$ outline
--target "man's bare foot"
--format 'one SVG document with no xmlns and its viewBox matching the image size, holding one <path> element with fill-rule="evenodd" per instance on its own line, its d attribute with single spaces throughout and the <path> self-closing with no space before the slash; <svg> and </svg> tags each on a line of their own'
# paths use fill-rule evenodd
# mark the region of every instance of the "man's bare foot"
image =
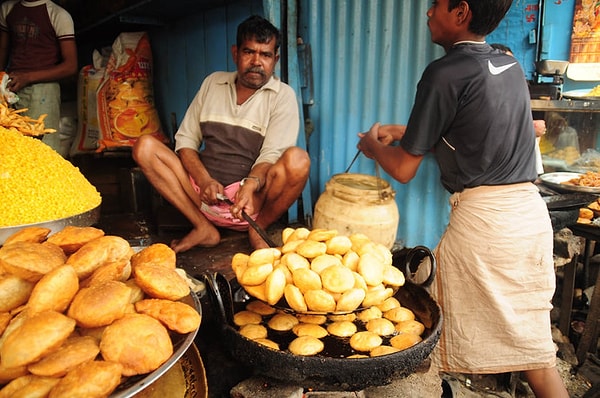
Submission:
<svg viewBox="0 0 600 398">
<path fill-rule="evenodd" d="M 250 244 L 254 250 L 260 249 L 263 248 L 268 248 L 269 246 L 256 231 L 252 228 L 250 228 L 248 232 L 249 236 L 249 240 Z"/>
<path fill-rule="evenodd" d="M 202 229 L 192 229 L 186 236 L 179 240 L 172 240 L 170 247 L 177 253 L 186 251 L 195 247 L 215 247 L 220 241 L 220 235 L 216 228 L 212 231 L 204 228 Z"/>
</svg>

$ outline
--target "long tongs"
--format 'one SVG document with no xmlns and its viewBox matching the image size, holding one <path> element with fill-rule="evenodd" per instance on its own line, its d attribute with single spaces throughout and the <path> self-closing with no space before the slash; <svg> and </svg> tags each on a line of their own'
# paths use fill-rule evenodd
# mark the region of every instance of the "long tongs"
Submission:
<svg viewBox="0 0 600 398">
<path fill-rule="evenodd" d="M 261 237 L 270 247 L 277 247 L 277 245 L 270 237 L 265 230 L 256 223 L 254 219 L 250 216 L 242 209 L 241 212 L 244 219 Z M 235 204 L 226 196 L 222 194 L 217 194 L 217 199 L 226 203 L 229 205 Z"/>
</svg>

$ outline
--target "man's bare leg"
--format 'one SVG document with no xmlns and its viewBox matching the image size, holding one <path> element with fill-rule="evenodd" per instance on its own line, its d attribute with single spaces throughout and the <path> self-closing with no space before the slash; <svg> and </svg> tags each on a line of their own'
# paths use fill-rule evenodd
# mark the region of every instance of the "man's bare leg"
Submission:
<svg viewBox="0 0 600 398">
<path fill-rule="evenodd" d="M 170 246 L 177 252 L 185 251 L 197 246 L 214 246 L 220 242 L 220 233 L 211 222 L 207 220 L 200 210 L 201 203 L 196 193 L 189 182 L 189 177 L 176 154 L 165 145 L 151 136 L 141 136 L 134 146 L 132 154 L 134 159 L 148 180 L 163 197 L 183 214 L 193 225 L 193 229 L 181 240 L 174 240 Z"/>
<path fill-rule="evenodd" d="M 255 222 L 265 230 L 287 212 L 289 208 L 297 199 L 301 194 L 308 179 L 310 167 L 310 160 L 308 154 L 303 150 L 297 147 L 292 147 L 285 151 L 281 158 L 269 169 L 266 182 L 263 206 Z M 249 241 L 252 247 L 256 249 L 268 247 L 268 244 L 261 238 L 259 234 L 250 227 L 249 232 Z"/>
<path fill-rule="evenodd" d="M 524 374 L 529 385 L 537 398 L 568 398 L 569 396 L 561 377 L 557 369 L 554 367 L 552 368 L 540 369 L 525 371 Z"/>
</svg>

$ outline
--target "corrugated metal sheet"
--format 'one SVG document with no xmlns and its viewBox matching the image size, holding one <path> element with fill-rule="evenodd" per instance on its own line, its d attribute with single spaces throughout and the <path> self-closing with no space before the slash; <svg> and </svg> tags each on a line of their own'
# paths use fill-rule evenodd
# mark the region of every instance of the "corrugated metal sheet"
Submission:
<svg viewBox="0 0 600 398">
<path fill-rule="evenodd" d="M 368 130 L 374 122 L 405 124 L 408 119 L 418 80 L 425 66 L 443 53 L 442 49 L 431 43 L 425 15 L 430 3 L 387 0 L 371 0 L 327 1 L 300 1 L 300 36 L 312 49 L 315 101 L 306 112 L 315 128 L 309 138 L 309 149 L 312 159 L 311 183 L 315 201 L 324 188 L 325 183 L 335 174 L 345 172 L 356 152 L 357 132 Z M 408 185 L 399 184 L 386 175 L 382 175 L 395 189 L 400 218 L 397 238 L 407 246 L 423 245 L 435 247 L 447 223 L 448 213 L 447 195 L 439 182 L 439 171 L 433 159 L 427 156 L 417 175 Z M 374 162 L 361 155 L 352 168 L 352 172 L 375 175 Z"/>
</svg>

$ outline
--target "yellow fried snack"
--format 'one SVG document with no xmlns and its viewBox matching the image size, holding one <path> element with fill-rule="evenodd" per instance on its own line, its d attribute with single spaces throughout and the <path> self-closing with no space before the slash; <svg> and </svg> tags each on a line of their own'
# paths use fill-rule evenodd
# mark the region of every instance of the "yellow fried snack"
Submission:
<svg viewBox="0 0 600 398">
<path fill-rule="evenodd" d="M 298 319 L 294 316 L 290 314 L 284 313 L 278 313 L 271 318 L 267 323 L 268 327 L 274 330 L 279 331 L 287 331 L 292 330 L 293 327 L 299 323 Z"/>
<path fill-rule="evenodd" d="M 162 323 L 169 329 L 181 334 L 186 334 L 196 330 L 200 326 L 201 320 L 201 316 L 194 308 L 187 304 L 182 302 L 159 299 L 146 299 L 135 302 L 135 310 L 139 313 L 147 314 L 158 320 Z"/>
<path fill-rule="evenodd" d="M 248 261 L 248 267 L 259 266 L 268 263 L 272 265 L 275 261 L 281 258 L 281 251 L 276 248 L 262 248 L 253 251 L 250 255 Z"/>
<path fill-rule="evenodd" d="M 323 327 L 319 325 L 315 324 L 307 323 L 298 323 L 292 328 L 292 332 L 297 336 L 311 336 L 319 339 L 327 336 L 328 334 L 327 330 Z"/>
<path fill-rule="evenodd" d="M 296 355 L 307 356 L 312 356 L 317 354 L 324 349 L 324 343 L 317 338 L 310 336 L 300 336 L 291 341 L 288 347 L 290 352 Z"/>
<path fill-rule="evenodd" d="M 331 323 L 327 326 L 327 331 L 332 335 L 339 337 L 349 337 L 353 335 L 357 332 L 357 326 L 351 321 L 345 320 L 340 321 L 336 321 Z"/>
<path fill-rule="evenodd" d="M 64 312 L 69 305 L 79 289 L 79 281 L 76 273 L 73 267 L 69 265 L 62 265 L 45 274 L 34 287 L 27 303 L 27 308 L 30 314 L 34 314 L 47 310 L 53 310 L 59 312 Z"/>
<path fill-rule="evenodd" d="M 135 254 L 131 258 L 131 263 L 134 270 L 138 265 L 147 264 L 152 264 L 164 266 L 170 268 L 176 268 L 176 252 L 164 243 L 154 243 Z"/>
<path fill-rule="evenodd" d="M 365 307 L 376 306 L 382 303 L 388 298 L 393 296 L 394 292 L 392 288 L 385 288 L 383 284 L 382 284 L 377 287 L 370 287 L 367 291 L 364 299 L 362 305 Z"/>
<path fill-rule="evenodd" d="M 144 264 L 136 267 L 134 278 L 136 282 L 144 292 L 153 298 L 157 298 L 173 300 L 178 300 L 190 294 L 190 289 L 186 281 L 177 273 L 175 269 L 149 264 Z"/>
<path fill-rule="evenodd" d="M 37 282 L 44 275 L 53 269 L 58 267 L 64 264 L 66 258 L 64 252 L 57 246 L 49 244 L 26 242 L 17 242 L 0 247 L 0 268 L 19 277 L 32 282 Z"/>
<path fill-rule="evenodd" d="M 365 290 L 360 288 L 352 288 L 343 293 L 336 303 L 336 312 L 350 312 L 356 310 L 360 305 L 363 301 L 365 297 Z"/>
<path fill-rule="evenodd" d="M 403 286 L 405 282 L 405 278 L 403 273 L 399 269 L 392 265 L 385 265 L 383 272 L 383 283 L 389 286 L 394 286 L 396 287 Z"/>
<path fill-rule="evenodd" d="M 6 337 L 0 349 L 0 355 L 3 365 L 9 368 L 27 365 L 36 361 L 58 348 L 69 336 L 75 328 L 75 320 L 55 311 L 45 311 L 38 314 L 25 318 L 20 326 Z"/>
<path fill-rule="evenodd" d="M 326 241 L 327 249 L 327 254 L 338 254 L 343 256 L 350 250 L 352 246 L 352 242 L 348 236 L 340 235 L 333 237 Z"/>
<path fill-rule="evenodd" d="M 368 352 L 381 345 L 383 341 L 381 337 L 377 334 L 373 332 L 367 331 L 362 331 L 356 333 L 350 337 L 350 345 L 353 349 L 357 351 Z"/>
<path fill-rule="evenodd" d="M 48 228 L 31 226 L 30 227 L 26 227 L 12 234 L 4 240 L 4 246 L 17 242 L 22 242 L 41 243 L 46 240 L 47 237 L 52 230 Z"/>
<path fill-rule="evenodd" d="M 381 284 L 383 280 L 384 265 L 377 256 L 376 256 L 370 252 L 367 252 L 359 256 L 360 258 L 358 264 L 358 271 L 360 275 L 364 278 L 366 283 L 370 286 L 375 286 Z"/>
<path fill-rule="evenodd" d="M 0 390 L 0 398 L 19 398 L 42 397 L 46 397 L 58 382 L 61 379 L 50 377 L 44 377 L 33 375 L 23 375 L 13 380 Z"/>
<path fill-rule="evenodd" d="M 338 265 L 333 265 L 326 268 L 320 274 L 323 286 L 323 288 L 335 293 L 343 293 L 353 288 L 355 281 L 352 271 L 348 268 L 340 264 Z"/>
<path fill-rule="evenodd" d="M 395 336 L 390 339 L 390 344 L 394 347 L 403 350 L 413 346 L 422 341 L 422 339 L 419 335 L 411 333 L 402 333 Z"/>
<path fill-rule="evenodd" d="M 326 254 L 327 247 L 325 243 L 312 240 L 306 240 L 296 248 L 296 252 L 302 256 L 308 259 L 312 259 L 320 255 Z"/>
<path fill-rule="evenodd" d="M 256 342 L 267 347 L 275 350 L 279 350 L 279 345 L 275 342 L 269 339 L 265 338 L 259 338 L 254 340 Z"/>
<path fill-rule="evenodd" d="M 262 321 L 262 316 L 254 312 L 246 310 L 242 310 L 234 314 L 233 320 L 234 324 L 240 327 L 249 324 L 260 324 Z"/>
<path fill-rule="evenodd" d="M 273 270 L 273 263 L 264 263 L 258 265 L 248 266 L 241 275 L 238 281 L 243 286 L 255 286 L 263 284 L 266 280 Z"/>
<path fill-rule="evenodd" d="M 383 316 L 393 322 L 397 323 L 408 320 L 414 320 L 415 316 L 413 312 L 409 309 L 405 307 L 397 307 L 389 310 L 384 313 L 383 312 Z"/>
<path fill-rule="evenodd" d="M 322 254 L 312 259 L 310 263 L 310 269 L 320 274 L 324 270 L 329 267 L 335 265 L 341 266 L 342 262 L 340 258 L 330 254 Z"/>
<path fill-rule="evenodd" d="M 131 290 L 125 283 L 117 281 L 108 281 L 103 283 L 80 289 L 73 299 L 67 313 L 67 315 L 76 321 L 78 326 L 89 328 L 99 327 L 109 325 L 114 321 L 121 318 L 125 315 L 127 305 L 130 304 Z"/>
<path fill-rule="evenodd" d="M 374 318 L 376 319 L 369 320 L 366 325 L 366 329 L 377 334 L 381 336 L 388 336 L 392 335 L 396 331 L 395 326 L 390 320 L 383 318 Z"/>
<path fill-rule="evenodd" d="M 321 312 L 331 312 L 335 311 L 336 307 L 336 302 L 333 296 L 327 292 L 323 290 L 309 290 L 304 293 L 304 298 L 306 302 L 307 306 L 310 311 Z"/>
<path fill-rule="evenodd" d="M 304 257 L 294 252 L 290 252 L 283 255 L 281 260 L 287 267 L 292 273 L 296 270 L 302 268 L 306 269 L 310 268 L 310 262 Z"/>
<path fill-rule="evenodd" d="M 243 336 L 252 340 L 260 339 L 264 339 L 268 337 L 268 332 L 265 326 L 257 324 L 246 324 L 240 328 L 239 333 Z"/>
<path fill-rule="evenodd" d="M 396 332 L 400 333 L 410 333 L 420 335 L 426 330 L 424 324 L 414 319 L 410 320 L 407 320 L 399 322 L 395 325 Z"/>
<path fill-rule="evenodd" d="M 296 314 L 296 316 L 301 323 L 308 323 L 312 324 L 321 325 L 327 322 L 327 316 L 325 315 L 311 314 Z"/>
<path fill-rule="evenodd" d="M 365 323 L 372 319 L 378 318 L 382 317 L 383 313 L 382 312 L 379 308 L 375 306 L 371 306 L 371 307 L 365 309 L 358 313 L 357 316 L 358 320 Z"/>
<path fill-rule="evenodd" d="M 263 316 L 268 316 L 274 314 L 276 311 L 276 309 L 270 305 L 267 304 L 259 300 L 253 300 L 246 305 L 246 310 L 251 311 Z"/>
<path fill-rule="evenodd" d="M 124 259 L 129 260 L 134 253 L 132 248 L 124 238 L 110 235 L 105 235 L 90 241 L 86 243 L 74 253 L 70 255 L 66 262 L 74 267 L 80 279 L 88 278 L 95 270 L 104 264 Z"/>
<path fill-rule="evenodd" d="M 267 278 L 265 282 L 265 291 L 267 298 L 267 303 L 271 305 L 275 305 L 283 297 L 286 284 L 286 275 L 281 268 L 275 268 Z"/>
<path fill-rule="evenodd" d="M 100 398 L 109 396 L 116 388 L 120 384 L 123 366 L 118 363 L 99 360 L 84 362 L 72 370 L 57 383 L 48 396 L 48 398 Z"/>
<path fill-rule="evenodd" d="M 30 364 L 27 368 L 29 372 L 38 376 L 59 377 L 63 376 L 80 364 L 95 359 L 99 352 L 98 342 L 94 337 L 88 336 L 73 336 L 66 340 L 60 348 L 46 356 L 36 363 Z"/>
<path fill-rule="evenodd" d="M 147 315 L 141 314 L 129 314 L 107 326 L 102 335 L 100 343 L 100 352 L 105 360 L 119 363 L 123 366 L 122 375 L 129 376 L 147 373 L 155 370 L 173 355 L 173 346 L 167 329 L 157 320 Z"/>
<path fill-rule="evenodd" d="M 49 236 L 47 242 L 52 243 L 58 246 L 68 255 L 73 253 L 90 241 L 105 235 L 104 230 L 89 226 L 65 226 L 63 229 Z"/>
<path fill-rule="evenodd" d="M 317 228 L 312 230 L 311 230 L 307 238 L 306 237 L 307 240 L 322 241 L 324 242 L 329 240 L 336 236 L 338 234 L 337 230 L 329 230 L 321 228 Z"/>
<path fill-rule="evenodd" d="M 383 345 L 376 347 L 370 351 L 369 355 L 372 357 L 380 356 L 395 353 L 401 351 L 401 350 L 395 347 L 390 346 L 386 345 Z"/>
<path fill-rule="evenodd" d="M 285 299 L 288 304 L 294 311 L 299 312 L 306 312 L 308 309 L 306 302 L 302 293 L 298 287 L 292 284 L 288 284 L 284 289 L 284 295 Z"/>
<path fill-rule="evenodd" d="M 123 259 L 106 263 L 95 269 L 91 275 L 81 281 L 80 286 L 83 287 L 90 287 L 90 286 L 112 280 L 117 281 L 126 281 L 131 274 L 131 261 L 125 258 Z"/>
<path fill-rule="evenodd" d="M 28 281 L 17 276 L 8 273 L 6 274 L 0 275 L 0 312 L 7 312 L 12 310 L 27 302 L 32 291 L 35 285 L 35 283 Z"/>
<path fill-rule="evenodd" d="M 385 312 L 393 308 L 400 307 L 401 305 L 399 301 L 394 297 L 390 297 L 386 299 L 380 304 L 376 306 L 383 312 Z"/>
<path fill-rule="evenodd" d="M 293 280 L 295 286 L 299 288 L 301 292 L 305 293 L 310 290 L 320 290 L 322 287 L 322 283 L 321 278 L 318 273 L 309 269 L 305 268 L 301 268 L 292 272 L 292 276 Z"/>
</svg>

